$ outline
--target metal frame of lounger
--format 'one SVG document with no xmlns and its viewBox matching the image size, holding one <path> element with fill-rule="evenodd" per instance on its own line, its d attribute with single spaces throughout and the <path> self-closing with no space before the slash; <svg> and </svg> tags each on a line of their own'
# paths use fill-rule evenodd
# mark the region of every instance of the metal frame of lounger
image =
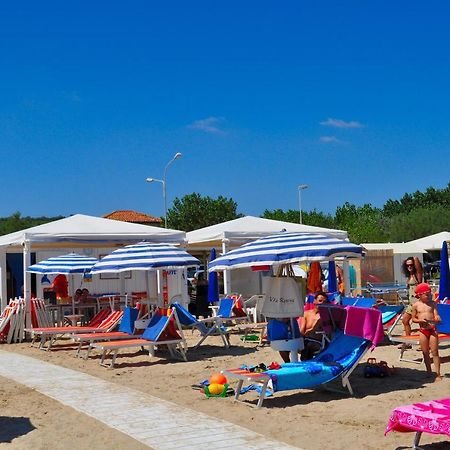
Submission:
<svg viewBox="0 0 450 450">
<path fill-rule="evenodd" d="M 442 319 L 442 322 L 437 325 L 438 334 L 439 338 L 439 343 L 446 342 L 450 341 L 450 304 L 437 304 L 437 308 L 438 312 Z M 389 336 L 391 342 L 397 343 L 401 343 L 399 361 L 408 362 L 418 364 L 422 364 L 423 358 L 414 360 L 408 359 L 403 356 L 405 351 L 409 349 L 407 344 L 416 345 L 420 345 L 419 338 L 420 334 L 413 334 L 410 336 Z"/>
<path fill-rule="evenodd" d="M 419 359 L 409 359 L 404 357 L 405 351 L 409 349 L 407 344 L 419 346 L 420 345 L 419 334 L 413 334 L 409 336 L 402 335 L 404 336 L 390 336 L 390 340 L 394 343 L 398 343 L 403 344 L 399 348 L 400 352 L 398 360 L 403 362 L 407 362 L 417 364 L 423 364 L 423 356 Z M 450 334 L 439 333 L 439 343 L 446 342 L 450 342 Z"/>
<path fill-rule="evenodd" d="M 176 358 L 178 354 L 181 359 L 187 362 L 186 352 L 187 344 L 175 309 L 172 309 L 167 323 L 169 324 L 171 316 L 173 316 L 178 332 L 182 338 L 178 339 L 160 340 L 152 341 L 142 338 L 119 341 L 112 341 L 92 344 L 92 348 L 98 349 L 102 351 L 102 356 L 99 364 L 110 369 L 114 368 L 116 358 L 120 349 L 125 349 L 140 348 L 144 349 L 148 347 L 150 356 L 153 357 L 155 353 L 155 348 L 162 346 L 167 346 L 170 356 Z M 105 358 L 108 354 L 112 354 L 111 364 L 108 365 L 104 363 Z"/>
<path fill-rule="evenodd" d="M 123 314 L 123 311 L 112 311 L 97 327 L 58 327 L 42 328 L 32 329 L 34 328 L 25 329 L 26 332 L 30 332 L 32 336 L 31 346 L 33 346 L 37 339 L 37 336 L 40 336 L 40 342 L 38 348 L 40 350 L 44 350 L 49 351 L 52 347 L 55 341 L 66 334 L 75 335 L 73 334 L 83 333 L 110 332 L 118 324 Z M 46 342 L 48 346 L 45 346 Z"/>
<path fill-rule="evenodd" d="M 93 348 L 93 344 L 99 342 L 105 341 L 107 342 L 112 341 L 132 339 L 132 338 L 139 337 L 139 335 L 130 334 L 125 332 L 118 331 L 116 332 L 100 332 L 77 334 L 73 335 L 74 341 L 79 343 L 76 353 L 76 357 L 81 357 L 80 353 L 84 344 L 88 343 L 88 347 L 83 357 L 86 361 L 88 359 Z"/>
<path fill-rule="evenodd" d="M 179 309 L 180 313 L 185 315 L 186 319 L 191 321 L 191 323 L 182 324 L 180 320 L 180 316 L 177 312 L 177 317 L 180 322 L 181 326 L 193 329 L 197 329 L 201 334 L 201 338 L 193 348 L 195 350 L 210 336 L 219 335 L 224 343 L 225 348 L 229 348 L 231 344 L 229 337 L 229 332 L 225 330 L 225 328 L 221 322 L 220 318 L 212 317 L 213 318 L 198 319 L 194 316 L 179 303 L 175 302 L 171 304 L 174 309 Z M 213 323 L 209 327 L 206 325 Z"/>
<path fill-rule="evenodd" d="M 269 375 L 262 373 L 256 373 L 240 369 L 227 369 L 220 372 L 229 378 L 235 378 L 239 380 L 235 390 L 234 400 L 243 403 L 239 398 L 244 381 L 251 383 L 257 383 L 261 384 L 261 390 L 258 397 L 256 408 L 260 408 L 262 406 L 267 389 L 271 380 Z M 354 392 L 349 379 L 350 376 L 358 365 L 361 360 L 370 348 L 370 342 L 367 342 L 366 348 L 362 351 L 360 355 L 348 369 L 343 371 L 338 377 L 341 379 L 343 390 L 338 390 L 325 386 L 330 382 L 334 381 L 337 377 L 325 383 L 321 383 L 313 387 L 308 387 L 308 389 L 312 389 L 321 387 L 333 392 L 345 393 L 346 388 L 351 396 L 353 396 Z M 254 406 L 254 405 L 246 402 L 244 403 L 250 406 Z"/>
<path fill-rule="evenodd" d="M 112 331 L 101 333 L 97 332 L 91 333 L 87 333 L 75 334 L 72 336 L 74 341 L 79 343 L 79 345 L 76 353 L 76 357 L 80 357 L 80 354 L 83 344 L 89 344 L 83 359 L 87 360 L 92 349 L 92 344 L 95 342 L 129 339 L 138 337 L 136 326 L 136 321 L 139 320 L 139 311 L 130 307 L 126 307 L 119 326 L 118 331 Z"/>
<path fill-rule="evenodd" d="M 267 322 L 254 322 L 256 323 L 241 324 L 237 324 L 236 327 L 239 333 L 244 335 L 244 343 L 248 341 L 245 340 L 249 333 L 253 332 L 254 333 L 259 333 L 258 345 L 262 346 L 264 337 L 267 331 Z"/>
</svg>

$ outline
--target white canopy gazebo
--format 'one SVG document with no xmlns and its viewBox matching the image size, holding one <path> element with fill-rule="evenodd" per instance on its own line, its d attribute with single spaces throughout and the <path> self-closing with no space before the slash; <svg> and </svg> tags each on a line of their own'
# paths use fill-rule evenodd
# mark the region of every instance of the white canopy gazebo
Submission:
<svg viewBox="0 0 450 450">
<path fill-rule="evenodd" d="M 294 232 L 319 233 L 342 239 L 346 239 L 348 235 L 346 231 L 306 225 L 274 220 L 251 216 L 244 216 L 244 217 L 192 231 L 186 234 L 188 250 L 192 252 L 198 250 L 209 250 L 212 248 L 221 249 L 222 255 L 232 248 L 281 231 Z M 230 293 L 230 279 L 228 271 L 224 270 L 224 283 L 225 293 Z"/>
<path fill-rule="evenodd" d="M 6 271 L 6 252 L 23 252 L 24 284 L 24 299 L 29 303 L 31 292 L 31 281 L 30 274 L 26 271 L 30 264 L 31 251 L 39 249 L 64 248 L 86 248 L 120 246 L 146 240 L 153 242 L 175 243 L 173 244 L 185 243 L 185 232 L 181 231 L 130 223 L 85 215 L 77 214 L 72 216 L 9 234 L 0 237 L 0 288 L 2 309 L 7 305 Z"/>
<path fill-rule="evenodd" d="M 414 240 L 408 242 L 409 244 L 413 244 L 425 250 L 431 250 L 440 251 L 442 247 L 444 241 L 450 242 L 450 232 L 444 231 L 435 234 Z"/>
</svg>

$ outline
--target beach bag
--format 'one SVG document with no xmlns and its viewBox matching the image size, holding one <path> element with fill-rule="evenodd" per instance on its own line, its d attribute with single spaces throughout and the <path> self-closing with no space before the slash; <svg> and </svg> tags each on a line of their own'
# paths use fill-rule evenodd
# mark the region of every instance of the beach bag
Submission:
<svg viewBox="0 0 450 450">
<path fill-rule="evenodd" d="M 268 281 L 266 287 L 266 295 L 261 314 L 268 318 L 295 318 L 303 315 L 304 300 L 301 294 L 300 287 L 294 278 L 290 277 L 271 277 Z"/>
</svg>

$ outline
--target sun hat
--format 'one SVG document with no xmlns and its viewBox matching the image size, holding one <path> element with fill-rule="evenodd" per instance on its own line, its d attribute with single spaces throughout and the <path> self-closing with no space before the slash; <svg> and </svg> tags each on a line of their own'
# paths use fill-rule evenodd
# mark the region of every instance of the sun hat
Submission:
<svg viewBox="0 0 450 450">
<path fill-rule="evenodd" d="M 420 295 L 431 292 L 431 287 L 426 283 L 421 283 L 417 285 L 415 289 L 415 293 L 416 295 Z"/>
</svg>

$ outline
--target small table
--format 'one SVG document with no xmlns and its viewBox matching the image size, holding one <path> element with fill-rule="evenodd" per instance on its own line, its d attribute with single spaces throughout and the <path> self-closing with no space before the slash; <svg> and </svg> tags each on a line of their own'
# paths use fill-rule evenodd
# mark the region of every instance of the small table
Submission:
<svg viewBox="0 0 450 450">
<path fill-rule="evenodd" d="M 79 314 L 75 314 L 73 315 L 65 315 L 64 318 L 70 320 L 72 326 L 77 326 L 77 322 L 82 318 L 85 316 Z"/>
</svg>

